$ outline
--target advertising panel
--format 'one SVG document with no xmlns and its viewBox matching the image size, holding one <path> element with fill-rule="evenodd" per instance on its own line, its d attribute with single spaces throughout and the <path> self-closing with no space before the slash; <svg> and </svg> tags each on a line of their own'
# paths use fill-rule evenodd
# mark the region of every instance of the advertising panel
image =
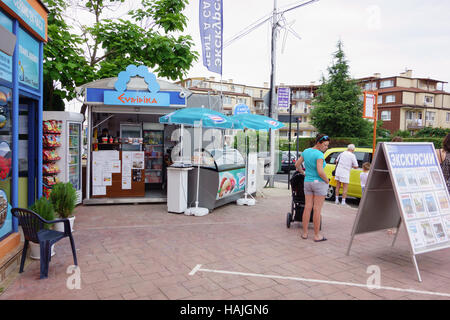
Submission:
<svg viewBox="0 0 450 320">
<path fill-rule="evenodd" d="M 34 89 L 39 90 L 39 42 L 35 40 L 26 32 L 21 28 L 19 28 L 19 62 L 18 71 L 19 83 L 27 85 Z"/>
<path fill-rule="evenodd" d="M 245 168 L 244 168 L 234 170 L 221 172 L 219 174 L 219 185 L 216 200 L 218 200 L 239 192 L 245 191 L 246 178 L 245 175 Z"/>
<path fill-rule="evenodd" d="M 9 234 L 12 230 L 12 222 L 11 207 L 8 201 L 6 193 L 2 190 L 0 190 L 0 240 Z"/>
<path fill-rule="evenodd" d="M 449 195 L 432 143 L 412 144 L 403 143 L 395 144 L 385 143 L 387 161 L 391 168 L 393 178 L 394 189 L 398 196 L 404 221 L 407 226 L 408 233 L 414 253 L 421 253 L 450 247 L 450 236 L 446 223 L 450 208 Z"/>
<path fill-rule="evenodd" d="M 280 109 L 285 108 L 283 109 L 288 109 L 290 106 L 290 88 L 278 88 L 277 92 L 278 96 L 278 108 Z"/>
</svg>

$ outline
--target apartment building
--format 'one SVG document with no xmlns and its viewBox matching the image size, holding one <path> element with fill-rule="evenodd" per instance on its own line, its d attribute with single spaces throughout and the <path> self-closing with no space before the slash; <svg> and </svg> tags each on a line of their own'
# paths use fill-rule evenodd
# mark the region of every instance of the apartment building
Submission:
<svg viewBox="0 0 450 320">
<path fill-rule="evenodd" d="M 265 110 L 264 105 L 264 96 L 270 91 L 268 83 L 264 83 L 264 87 L 251 86 L 233 83 L 233 79 L 218 81 L 213 77 L 208 78 L 202 77 L 196 78 L 189 78 L 177 83 L 188 89 L 193 93 L 217 96 L 223 95 L 223 109 L 220 111 L 227 115 L 231 115 L 235 106 L 239 104 L 244 104 L 250 107 L 251 113 L 264 114 Z"/>
<path fill-rule="evenodd" d="M 312 101 L 318 88 L 313 82 L 309 85 L 288 85 L 280 84 L 280 87 L 288 87 L 291 91 L 292 114 L 291 121 L 291 137 L 294 138 L 297 134 L 297 123 L 298 121 L 299 132 L 298 136 L 313 137 L 317 134 L 317 130 L 311 123 L 311 111 L 313 108 Z M 288 138 L 289 134 L 289 108 L 278 108 L 278 120 L 284 123 L 285 127 L 280 130 L 280 138 Z"/>
<path fill-rule="evenodd" d="M 444 90 L 444 85 L 448 82 L 427 78 L 414 78 L 412 75 L 412 69 L 402 73 L 398 76 L 382 77 L 377 73 L 370 77 L 362 78 L 357 80 L 362 90 L 378 92 L 378 119 L 383 120 L 383 127 L 387 129 L 392 133 L 398 130 L 407 130 L 413 133 L 425 127 L 435 127 L 450 128 L 450 93 Z"/>
</svg>

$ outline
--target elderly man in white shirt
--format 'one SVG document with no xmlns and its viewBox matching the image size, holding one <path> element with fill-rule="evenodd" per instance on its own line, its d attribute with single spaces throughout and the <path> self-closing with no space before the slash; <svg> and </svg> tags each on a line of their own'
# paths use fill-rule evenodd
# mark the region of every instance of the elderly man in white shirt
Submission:
<svg viewBox="0 0 450 320">
<path fill-rule="evenodd" d="M 337 161 L 335 176 L 336 184 L 336 198 L 335 203 L 339 205 L 339 190 L 342 183 L 343 191 L 342 196 L 342 200 L 341 204 L 346 206 L 346 200 L 348 188 L 350 177 L 350 172 L 352 168 L 357 169 L 359 166 L 355 155 L 354 154 L 355 148 L 355 144 L 349 144 L 347 151 L 345 151 L 338 156 Z"/>
</svg>

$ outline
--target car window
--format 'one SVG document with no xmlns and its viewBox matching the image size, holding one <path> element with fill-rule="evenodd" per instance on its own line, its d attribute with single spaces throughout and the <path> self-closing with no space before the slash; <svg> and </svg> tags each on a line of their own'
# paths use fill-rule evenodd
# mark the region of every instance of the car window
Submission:
<svg viewBox="0 0 450 320">
<path fill-rule="evenodd" d="M 325 159 L 326 163 L 331 164 L 336 164 L 336 161 L 337 157 L 343 152 L 335 152 L 333 153 L 332 153 Z"/>
<path fill-rule="evenodd" d="M 364 152 L 354 152 L 355 155 L 358 163 L 359 168 L 362 168 L 362 165 L 365 161 L 365 157 L 366 153 Z"/>
</svg>

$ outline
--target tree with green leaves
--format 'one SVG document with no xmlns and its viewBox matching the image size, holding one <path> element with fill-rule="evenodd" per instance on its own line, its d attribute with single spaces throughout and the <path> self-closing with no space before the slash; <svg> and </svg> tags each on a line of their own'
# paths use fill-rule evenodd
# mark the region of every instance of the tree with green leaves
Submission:
<svg viewBox="0 0 450 320">
<path fill-rule="evenodd" d="M 67 8 L 66 2 L 62 0 L 44 0 L 51 13 L 52 19 L 49 19 L 49 36 L 51 40 L 46 47 L 46 59 L 44 65 L 44 73 L 48 76 L 45 83 L 53 86 L 45 97 L 47 109 L 51 108 L 59 98 L 64 99 L 74 98 L 76 94 L 75 87 L 94 80 L 117 76 L 118 72 L 124 70 L 131 64 L 148 66 L 157 76 L 167 78 L 175 81 L 185 76 L 192 65 L 198 58 L 198 53 L 192 50 L 193 44 L 192 38 L 188 35 L 180 35 L 187 25 L 187 19 L 182 13 L 188 2 L 187 0 L 142 0 L 138 9 L 130 10 L 120 18 L 112 18 L 107 16 L 108 10 L 113 6 L 119 6 L 125 0 L 76 0 L 76 7 L 92 17 L 94 22 L 90 25 L 83 21 L 74 21 L 77 25 L 79 34 L 72 28 L 68 26 L 62 17 Z"/>
<path fill-rule="evenodd" d="M 355 137 L 368 138 L 373 127 L 370 122 L 362 118 L 363 107 L 363 103 L 361 99 L 362 94 L 361 90 L 354 80 L 351 79 L 349 72 L 349 65 L 343 50 L 343 45 L 340 40 L 337 45 L 337 50 L 333 56 L 333 63 L 328 69 L 329 76 L 327 80 L 323 75 L 321 86 L 318 88 L 316 96 L 313 102 L 314 108 L 312 111 L 312 123 L 319 131 L 335 137 Z"/>
</svg>

